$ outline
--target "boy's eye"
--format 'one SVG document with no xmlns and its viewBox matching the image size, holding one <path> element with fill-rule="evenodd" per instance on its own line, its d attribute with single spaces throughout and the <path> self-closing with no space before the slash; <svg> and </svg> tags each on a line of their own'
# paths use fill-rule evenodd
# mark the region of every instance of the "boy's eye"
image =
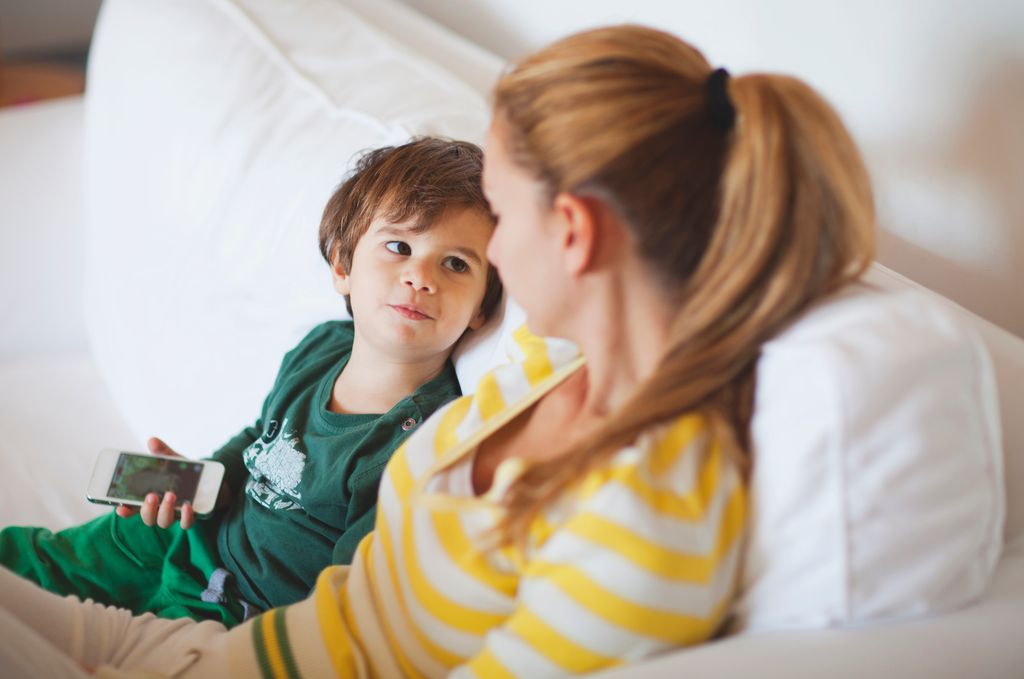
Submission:
<svg viewBox="0 0 1024 679">
<path fill-rule="evenodd" d="M 395 254 L 403 255 L 407 256 L 411 254 L 411 248 L 405 241 L 387 241 L 384 245 L 387 250 Z"/>
<path fill-rule="evenodd" d="M 447 267 L 453 271 L 459 273 L 463 273 L 469 271 L 469 266 L 463 259 L 453 256 L 449 256 L 444 262 Z"/>
</svg>

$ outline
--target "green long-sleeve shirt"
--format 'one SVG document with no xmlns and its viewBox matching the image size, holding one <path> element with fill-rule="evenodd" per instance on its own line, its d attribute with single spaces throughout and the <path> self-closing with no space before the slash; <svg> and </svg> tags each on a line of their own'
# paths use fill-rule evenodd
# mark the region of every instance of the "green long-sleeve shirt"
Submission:
<svg viewBox="0 0 1024 679">
<path fill-rule="evenodd" d="M 461 393 L 450 360 L 441 373 L 383 414 L 340 414 L 327 411 L 335 381 L 351 355 L 354 331 L 350 321 L 333 321 L 318 326 L 286 356 L 257 422 L 237 435 L 212 456 L 226 466 L 226 480 L 234 497 L 217 530 L 217 548 L 223 564 L 235 575 L 243 597 L 264 608 L 292 603 L 306 596 L 320 570 L 330 563 L 349 564 L 358 542 L 373 528 L 379 481 L 385 465 L 398 446 L 432 412 Z"/>
</svg>

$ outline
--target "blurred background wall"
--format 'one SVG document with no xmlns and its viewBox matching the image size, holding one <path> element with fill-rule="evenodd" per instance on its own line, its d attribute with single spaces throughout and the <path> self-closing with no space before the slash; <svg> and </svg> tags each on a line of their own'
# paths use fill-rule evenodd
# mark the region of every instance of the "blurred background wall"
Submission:
<svg viewBox="0 0 1024 679">
<path fill-rule="evenodd" d="M 24 104 L 40 100 L 80 93 L 84 87 L 84 72 L 90 40 L 101 0 L 0 0 L 0 106 Z"/>
<path fill-rule="evenodd" d="M 695 43 L 713 64 L 740 74 L 751 71 L 780 71 L 799 76 L 821 91 L 837 108 L 859 142 L 873 176 L 880 221 L 879 260 L 1019 335 L 1024 335 L 1024 2 L 1017 0 L 675 0 L 403 0 L 410 5 L 510 60 L 570 32 L 607 23 L 638 22 L 665 29 Z"/>
<path fill-rule="evenodd" d="M 1015 333 L 1024 335 L 1024 1 L 1008 0 L 676 0 L 400 0 L 507 59 L 514 59 L 559 37 L 587 27 L 625 21 L 640 22 L 668 30 L 695 43 L 713 63 L 739 74 L 751 71 L 780 71 L 796 75 L 814 85 L 836 106 L 862 147 L 874 180 L 880 221 L 879 260 Z M 81 91 L 87 45 L 101 0 L 0 0 L 0 106 Z"/>
</svg>

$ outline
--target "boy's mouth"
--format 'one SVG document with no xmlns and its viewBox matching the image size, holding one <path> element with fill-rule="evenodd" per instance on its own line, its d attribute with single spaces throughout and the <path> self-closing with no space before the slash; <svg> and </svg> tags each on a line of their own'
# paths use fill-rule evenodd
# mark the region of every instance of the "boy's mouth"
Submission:
<svg viewBox="0 0 1024 679">
<path fill-rule="evenodd" d="M 407 305 L 402 304 L 398 305 L 390 305 L 396 312 L 402 316 L 411 320 L 430 320 L 432 317 L 425 313 L 419 308 L 413 305 Z"/>
</svg>

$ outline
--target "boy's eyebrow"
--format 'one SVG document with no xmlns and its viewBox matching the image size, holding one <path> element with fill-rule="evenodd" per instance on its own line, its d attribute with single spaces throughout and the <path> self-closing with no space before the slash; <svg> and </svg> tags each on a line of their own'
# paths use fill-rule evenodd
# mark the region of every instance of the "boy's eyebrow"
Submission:
<svg viewBox="0 0 1024 679">
<path fill-rule="evenodd" d="M 389 225 L 379 226 L 376 232 L 382 234 L 386 234 L 399 236 L 403 236 L 413 231 L 414 230 L 408 228 Z"/>
<path fill-rule="evenodd" d="M 385 225 L 376 229 L 376 233 L 397 236 L 406 236 L 410 233 L 416 233 L 419 229 L 389 225 Z M 478 265 L 482 265 L 483 261 L 481 257 L 476 252 L 469 248 L 462 246 L 455 246 L 450 249 Z"/>
</svg>

